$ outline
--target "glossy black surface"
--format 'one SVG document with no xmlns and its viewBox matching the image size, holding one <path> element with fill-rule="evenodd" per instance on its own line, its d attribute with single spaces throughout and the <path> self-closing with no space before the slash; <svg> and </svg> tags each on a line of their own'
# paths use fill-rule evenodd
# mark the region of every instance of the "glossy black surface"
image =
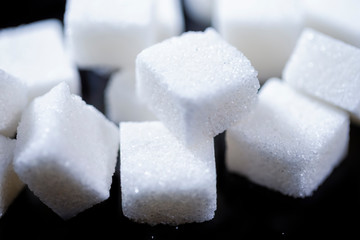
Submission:
<svg viewBox="0 0 360 240">
<path fill-rule="evenodd" d="M 43 204 L 29 189 L 25 188 L 0 220 L 0 239 L 16 239 L 22 237 L 29 239 L 66 239 L 76 237 L 87 237 L 109 239 L 197 239 L 201 238 L 222 239 L 245 239 L 259 237 L 275 239 L 291 239 L 340 236 L 343 239 L 359 239 L 360 189 L 360 127 L 351 125 L 350 142 L 348 157 L 335 169 L 331 175 L 311 197 L 303 199 L 295 199 L 267 189 L 252 183 L 242 177 L 229 173 L 224 167 L 224 158 L 226 147 L 224 141 L 224 134 L 217 136 L 215 140 L 217 172 L 218 207 L 214 220 L 198 224 L 187 224 L 176 227 L 165 226 L 161 225 L 153 227 L 143 224 L 133 223 L 122 215 L 121 208 L 121 196 L 119 170 L 119 161 L 116 167 L 109 199 L 81 213 L 68 221 L 64 221 Z M 65 1 L 55 0 L 43 0 L 21 1 L 15 0 L 0 3 L 0 27 L 14 26 L 20 24 L 51 17 L 61 19 L 64 11 Z M 103 74 L 82 70 L 81 74 L 84 100 L 103 111 L 103 92 L 108 76 Z M 187 30 L 202 30 L 205 26 L 199 26 L 187 19 Z"/>
</svg>

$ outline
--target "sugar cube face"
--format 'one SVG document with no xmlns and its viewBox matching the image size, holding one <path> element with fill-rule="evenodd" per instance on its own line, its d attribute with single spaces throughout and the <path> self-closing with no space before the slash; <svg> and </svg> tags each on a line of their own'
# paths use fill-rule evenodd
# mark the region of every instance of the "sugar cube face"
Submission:
<svg viewBox="0 0 360 240">
<path fill-rule="evenodd" d="M 182 8 L 180 0 L 155 0 L 155 7 L 156 41 L 159 42 L 165 39 L 181 34 L 184 30 L 184 19 L 182 11 Z"/>
<path fill-rule="evenodd" d="M 242 52 L 248 58 L 259 73 L 259 78 L 262 83 L 270 77 L 280 77 L 283 69 L 296 43 L 296 41 L 302 30 L 302 13 L 297 0 L 257 0 L 253 1 L 243 0 L 217 0 L 215 4 L 213 20 L 213 24 L 223 38 Z"/>
<path fill-rule="evenodd" d="M 135 87 L 135 71 L 124 70 L 113 74 L 110 79 L 105 91 L 105 108 L 106 114 L 111 121 L 118 123 L 121 121 L 137 121 L 156 120 L 156 118 L 152 112 L 148 109 L 146 105 L 139 100 L 136 94 Z"/>
<path fill-rule="evenodd" d="M 303 91 L 310 95 L 314 96 L 344 109 L 353 114 L 354 119 L 360 120 L 360 62 L 360 49 L 344 43 L 340 41 L 316 31 L 312 29 L 305 29 L 299 39 L 296 47 L 284 70 L 283 75 L 284 80 L 294 87 Z"/>
<path fill-rule="evenodd" d="M 176 225 L 193 222 L 201 222 L 213 219 L 216 208 L 216 175 L 213 139 L 210 138 L 198 145 L 196 149 L 189 150 L 174 137 L 161 122 L 125 122 L 120 124 L 120 165 L 122 200 L 122 208 L 125 216 L 137 222 L 147 223 L 151 225 L 162 224 Z"/>
<path fill-rule="evenodd" d="M 68 83 L 72 92 L 78 94 L 80 93 L 80 82 L 79 75 L 76 68 L 67 55 L 64 48 L 61 22 L 57 20 L 45 20 L 38 22 L 7 29 L 0 31 L 0 66 L 3 70 L 25 82 L 28 88 L 29 99 L 32 99 L 45 93 L 53 87 L 63 81 Z"/>
<path fill-rule="evenodd" d="M 16 129 L 20 120 L 21 114 L 23 110 L 28 102 L 27 88 L 23 82 L 12 76 L 0 69 L 0 134 L 8 137 L 12 137 L 15 135 Z"/>
<path fill-rule="evenodd" d="M 64 219 L 70 218 L 82 211 L 108 198 L 116 162 L 119 142 L 118 128 L 93 107 L 85 103 L 79 96 L 70 94 L 69 87 L 62 82 L 46 94 L 35 99 L 23 113 L 18 130 L 14 162 L 14 168 L 19 177 L 34 193 L 43 202 Z"/>
<path fill-rule="evenodd" d="M 323 33 L 350 44 L 360 48 L 360 30 L 359 26 L 360 18 L 360 1 L 356 0 L 304 0 L 299 2 L 303 3 L 304 11 L 304 15 L 305 23 L 304 23 L 306 27 L 315 29 Z"/>
<path fill-rule="evenodd" d="M 310 196 L 326 178 L 347 153 L 347 149 L 349 137 L 349 119 L 347 114 L 343 111 L 301 94 L 290 87 L 285 83 L 277 79 L 268 80 L 260 91 L 258 105 L 249 115 L 240 120 L 238 124 L 227 131 L 226 139 L 227 143 L 227 152 L 226 163 L 229 170 L 247 177 L 254 182 L 293 197 L 301 197 Z"/>
<path fill-rule="evenodd" d="M 214 0 L 184 0 L 184 4 L 186 12 L 189 17 L 190 18 L 200 24 L 205 25 L 210 25 L 214 6 Z"/>
<path fill-rule="evenodd" d="M 243 54 L 227 43 L 211 28 L 203 32 L 189 32 L 177 37 L 169 39 L 143 50 L 138 56 L 136 62 L 136 87 L 139 98 L 146 102 L 157 118 L 163 122 L 180 141 L 189 146 L 201 142 L 203 138 L 213 137 L 222 132 L 237 121 L 243 114 L 247 113 L 256 100 L 259 83 L 257 77 L 257 73 Z"/>
<path fill-rule="evenodd" d="M 12 165 L 13 161 L 15 145 L 16 140 L 10 139 L 0 135 L 0 194 L 0 219 L 6 211 L 8 207 L 13 201 L 22 189 L 24 185 L 19 179 L 14 170 Z"/>
<path fill-rule="evenodd" d="M 153 4 L 151 0 L 68 0 L 64 18 L 66 40 L 73 59 L 81 68 L 101 67 L 122 68 L 133 67 L 136 55 L 142 50 L 154 42 L 155 34 L 155 29 L 153 17 Z"/>
</svg>

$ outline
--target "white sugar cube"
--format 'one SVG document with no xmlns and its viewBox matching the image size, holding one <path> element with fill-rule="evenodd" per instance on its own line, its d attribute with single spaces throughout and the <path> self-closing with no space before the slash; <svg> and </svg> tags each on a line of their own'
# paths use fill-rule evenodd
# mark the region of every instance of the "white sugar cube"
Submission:
<svg viewBox="0 0 360 240">
<path fill-rule="evenodd" d="M 165 39 L 181 34 L 184 30 L 184 21 L 181 4 L 180 0 L 155 0 L 155 11 L 156 27 L 157 31 L 156 36 L 156 41 L 159 42 Z"/>
<path fill-rule="evenodd" d="M 224 38 L 224 39 L 237 48 L 247 56 L 257 71 L 258 69 L 260 81 L 264 81 L 271 77 L 280 77 L 283 69 L 296 43 L 296 41 L 301 32 L 303 19 L 301 8 L 296 0 L 217 0 L 215 6 L 213 23 L 215 27 Z"/>
<path fill-rule="evenodd" d="M 12 163 L 13 163 L 13 158 L 16 140 L 10 139 L 0 135 L 0 219 L 6 211 L 8 207 L 13 201 L 22 189 L 24 185 L 19 179 L 14 171 Z"/>
<path fill-rule="evenodd" d="M 57 20 L 45 20 L 38 22 L 7 29 L 0 31 L 0 68 L 12 75 L 24 81 L 28 88 L 29 94 L 29 98 L 32 99 L 45 93 L 53 87 L 63 81 L 68 83 L 72 92 L 78 94 L 80 93 L 80 81 L 78 72 L 66 53 L 64 48 L 61 22 Z"/>
<path fill-rule="evenodd" d="M 303 197 L 310 196 L 327 177 L 347 153 L 349 134 L 349 118 L 346 112 L 306 96 L 294 90 L 289 86 L 277 79 L 269 79 L 260 91 L 258 105 L 249 115 L 241 119 L 238 124 L 227 131 L 227 154 L 226 163 L 229 170 L 245 176 L 256 183 L 281 192 L 281 193 L 295 197 Z"/>
<path fill-rule="evenodd" d="M 201 222 L 211 220 L 216 209 L 216 177 L 214 151 L 213 139 L 209 138 L 190 151 L 173 136 L 161 122 L 126 122 L 120 124 L 120 165 L 122 200 L 122 209 L 125 216 L 137 222 L 147 223 L 151 225 L 162 224 L 176 225 L 193 222 Z"/>
<path fill-rule="evenodd" d="M 179 37 L 174 37 L 152 46 L 144 50 L 138 55 L 136 63 L 136 71 L 137 91 L 138 95 L 173 134 L 184 143 L 189 146 L 200 142 L 203 138 L 213 137 L 222 132 L 237 121 L 243 115 L 249 111 L 256 100 L 259 83 L 257 77 L 257 73 L 248 60 L 243 54 L 227 43 L 211 28 L 203 32 L 191 32 L 185 33 Z"/>
<path fill-rule="evenodd" d="M 196 22 L 203 25 L 210 25 L 213 12 L 214 4 L 214 0 L 184 0 L 184 4 L 186 12 L 189 18 L 190 18 Z"/>
<path fill-rule="evenodd" d="M 64 219 L 70 218 L 82 211 L 108 198 L 117 157 L 119 140 L 117 127 L 109 121 L 97 110 L 92 106 L 86 104 L 79 96 L 70 94 L 69 88 L 65 83 L 61 83 L 46 94 L 34 100 L 23 113 L 21 121 L 18 128 L 17 141 L 15 152 L 14 168 L 19 177 L 34 193 L 43 202 Z"/>
<path fill-rule="evenodd" d="M 156 120 L 156 118 L 150 110 L 148 110 L 147 106 L 139 100 L 136 94 L 135 87 L 135 70 L 129 71 L 130 70 L 125 70 L 113 74 L 110 79 L 108 84 L 105 90 L 105 108 L 106 114 L 110 120 L 117 123 L 121 121 L 137 121 Z"/>
<path fill-rule="evenodd" d="M 0 134 L 4 135 L 8 137 L 14 137 L 18 124 L 20 120 L 21 114 L 28 102 L 28 95 L 27 89 L 24 83 L 10 75 L 0 69 Z"/>
<path fill-rule="evenodd" d="M 315 29 L 326 34 L 360 48 L 360 29 L 359 25 L 360 21 L 360 1 L 356 0 L 301 0 L 302 4 L 304 5 L 305 13 L 304 17 L 305 19 L 305 26 L 311 28 Z"/>
<path fill-rule="evenodd" d="M 311 29 L 305 29 L 299 39 L 296 47 L 284 70 L 283 75 L 284 80 L 294 87 L 346 110 L 353 114 L 354 119 L 360 120 L 360 53 L 360 49 L 352 46 L 316 31 Z"/>
<path fill-rule="evenodd" d="M 155 38 L 155 33 L 153 6 L 152 0 L 68 0 L 64 17 L 65 27 L 65 33 L 69 49 L 74 60 L 82 68 L 98 67 L 125 68 L 134 66 L 136 56 L 140 51 L 153 43 Z"/>
</svg>

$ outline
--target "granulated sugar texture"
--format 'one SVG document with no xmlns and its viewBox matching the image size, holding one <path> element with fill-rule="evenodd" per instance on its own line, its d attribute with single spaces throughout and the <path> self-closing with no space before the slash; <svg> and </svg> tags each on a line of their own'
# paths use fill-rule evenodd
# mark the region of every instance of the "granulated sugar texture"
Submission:
<svg viewBox="0 0 360 240">
<path fill-rule="evenodd" d="M 63 31 L 61 22 L 59 20 L 52 19 L 48 20 L 44 20 L 11 28 L 4 29 L 0 31 L 0 68 L 13 76 L 18 78 L 24 82 L 28 89 L 28 95 L 30 100 L 42 95 L 58 84 L 64 81 L 68 84 L 72 93 L 79 94 L 81 90 L 79 74 L 75 66 L 68 56 L 63 41 Z"/>
<path fill-rule="evenodd" d="M 0 69 L 0 134 L 10 137 L 14 136 L 23 110 L 26 106 L 28 102 L 28 97 L 26 85 L 18 79 L 8 74 Z"/>
<path fill-rule="evenodd" d="M 259 103 L 250 114 L 239 121 L 237 125 L 227 130 L 227 141 L 228 147 L 226 163 L 230 171 L 239 173 L 257 183 L 291 196 L 298 197 L 310 196 L 327 177 L 346 154 L 349 138 L 349 118 L 346 112 L 332 107 L 295 91 L 288 85 L 277 79 L 270 79 L 262 88 L 259 94 Z"/>
<path fill-rule="evenodd" d="M 137 222 L 147 223 L 153 225 L 162 223 L 176 225 L 193 222 L 201 222 L 211 220 L 216 209 L 216 177 L 214 151 L 213 139 L 209 138 L 203 142 L 195 149 L 189 150 L 176 139 L 164 126 L 161 122 L 129 122 L 120 124 L 120 165 L 122 197 L 122 208 L 125 216 Z"/>
<path fill-rule="evenodd" d="M 256 100 L 259 84 L 256 71 L 251 65 L 250 61 L 240 52 L 226 42 L 212 29 L 208 29 L 204 32 L 193 32 L 185 33 L 179 37 L 174 37 L 146 49 L 139 54 L 136 61 L 137 94 L 144 101 L 154 113 L 175 136 L 187 145 L 197 144 L 205 137 L 213 137 L 222 132 L 232 125 L 251 109 Z"/>
<path fill-rule="evenodd" d="M 82 226 L 98 218 L 108 228 L 108 221 L 120 227 L 116 230 L 147 232 L 173 231 L 177 225 L 186 224 L 184 231 L 200 229 L 213 233 L 220 228 L 225 233 L 229 227 L 244 233 L 252 223 L 260 231 L 259 222 L 280 230 L 277 220 L 293 228 L 273 206 L 274 200 L 281 209 L 283 201 L 297 207 L 288 213 L 291 217 L 300 211 L 312 212 L 320 204 L 331 206 L 344 196 L 356 196 L 356 169 L 347 174 L 336 174 L 322 190 L 317 191 L 348 154 L 350 120 L 360 121 L 360 58 L 359 39 L 360 1 L 356 0 L 188 0 L 69 0 L 63 3 L 63 20 L 42 20 L 0 30 L 0 238 L 4 214 L 24 214 L 23 209 L 11 211 L 26 202 L 29 211 L 24 219 L 32 218 L 35 204 L 46 208 L 38 212 L 43 224 L 51 208 L 56 222 L 78 216 L 60 227 L 83 230 Z M 248 218 L 263 200 L 270 204 L 258 211 L 264 218 L 249 222 Z M 353 167 L 358 155 L 350 153 L 343 165 L 345 170 Z M 355 142 L 351 142 L 350 150 L 356 151 L 358 129 L 354 129 Z M 22 199 L 9 207 L 25 184 L 25 194 L 19 195 Z M 137 225 L 129 221 L 151 225 L 171 225 L 154 227 Z M 200 28 L 192 21 L 209 25 Z M 260 89 L 259 77 L 264 83 Z M 7 219 L 20 219 L 12 216 Z"/>
<path fill-rule="evenodd" d="M 314 96 L 346 110 L 350 112 L 357 121 L 360 121 L 360 49 L 321 33 L 312 29 L 305 29 L 302 34 L 292 55 L 284 70 L 283 75 L 284 80 L 294 87 L 303 91 L 310 95 Z"/>
<path fill-rule="evenodd" d="M 12 164 L 16 140 L 10 139 L 0 135 L 0 219 L 6 211 L 9 206 L 13 201 L 22 189 L 24 185 L 20 180 L 14 171 Z"/>
<path fill-rule="evenodd" d="M 92 206 L 108 198 L 113 175 L 115 168 L 118 146 L 118 128 L 93 107 L 88 105 L 78 96 L 70 93 L 68 85 L 61 83 L 46 94 L 35 99 L 24 112 L 18 129 L 14 163 L 14 169 L 24 183 L 47 205 L 62 218 L 67 219 Z"/>
</svg>

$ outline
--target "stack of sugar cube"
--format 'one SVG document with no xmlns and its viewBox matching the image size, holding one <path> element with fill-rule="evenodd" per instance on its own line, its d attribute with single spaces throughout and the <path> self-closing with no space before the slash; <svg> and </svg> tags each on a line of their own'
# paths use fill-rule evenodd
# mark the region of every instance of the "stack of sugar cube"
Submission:
<svg viewBox="0 0 360 240">
<path fill-rule="evenodd" d="M 239 121 L 235 127 L 230 128 L 227 132 L 227 140 L 228 148 L 226 162 L 229 170 L 245 176 L 257 183 L 291 196 L 298 197 L 310 196 L 341 161 L 347 153 L 349 137 L 349 113 L 353 116 L 355 121 L 359 121 L 360 97 L 360 50 L 352 46 L 312 29 L 305 29 L 302 33 L 283 73 L 284 80 L 270 79 L 262 88 L 259 94 L 259 101 L 257 106 L 250 114 Z"/>
<path fill-rule="evenodd" d="M 113 73 L 105 90 L 105 113 L 111 120 L 117 123 L 121 121 L 149 121 L 158 119 L 148 110 L 146 105 L 140 102 L 135 92 L 135 70 L 134 66 L 128 67 L 121 66 L 123 67 L 120 71 Z M 154 19 L 150 19 L 156 27 L 150 33 L 155 35 L 153 43 L 162 41 L 168 38 L 179 35 L 184 30 L 184 22 L 180 0 L 155 0 L 153 9 L 154 13 Z M 135 56 L 128 56 L 126 57 L 132 61 L 132 65 L 135 65 Z M 132 42 L 126 45 L 133 45 Z M 131 29 L 124 32 L 128 33 Z M 140 52 L 141 48 L 136 51 Z M 150 7 L 147 11 L 151 11 Z M 140 38 L 143 36 L 138 36 L 136 37 Z"/>
<path fill-rule="evenodd" d="M 347 154 L 350 116 L 356 122 L 360 122 L 360 61 L 359 30 L 349 19 L 357 19 L 359 3 L 354 0 L 339 1 L 331 0 L 331 4 L 344 11 L 335 14 L 328 8 L 319 8 L 324 0 L 310 1 L 258 0 L 250 2 L 229 0 L 206 1 L 205 16 L 201 19 L 209 19 L 209 9 L 214 8 L 213 21 L 220 35 L 213 28 L 202 32 L 189 32 L 178 36 L 184 28 L 180 0 L 68 0 L 65 15 L 65 35 L 70 59 L 63 44 L 61 23 L 54 19 L 0 31 L 0 151 L 0 218 L 26 183 L 35 195 L 63 219 L 68 219 L 108 198 L 120 144 L 122 207 L 125 216 L 140 223 L 174 225 L 211 220 L 215 216 L 217 198 L 216 175 L 213 137 L 226 130 L 227 146 L 226 163 L 229 170 L 240 174 L 259 184 L 294 197 L 311 196 Z M 72 60 L 81 68 L 105 67 L 120 70 L 113 75 L 106 90 L 107 114 L 111 121 L 120 122 L 120 130 L 92 106 L 88 105 L 77 95 L 80 91 L 79 77 Z M 272 78 L 258 91 L 257 67 L 263 80 L 283 73 L 283 80 Z M 333 36 L 339 36 L 343 42 L 312 29 L 305 29 L 298 40 L 303 25 L 319 29 Z M 199 1 L 185 1 L 185 5 L 196 12 Z M 345 10 L 355 9 L 344 15 Z"/>
<path fill-rule="evenodd" d="M 1 30 L 0 35 L 0 145 L 0 215 L 2 215 L 22 188 L 24 184 L 20 181 L 13 168 L 13 161 L 15 148 L 15 144 L 20 144 L 23 140 L 17 129 L 23 112 L 31 101 L 44 94 L 59 83 L 64 82 L 69 85 L 72 92 L 78 94 L 80 93 L 80 79 L 76 68 L 67 55 L 63 42 L 62 27 L 61 22 L 57 20 L 46 20 L 15 27 Z M 33 122 L 39 120 L 36 118 L 31 118 L 28 122 Z M 15 137 L 16 135 L 17 140 L 9 139 L 5 137 Z M 44 152 L 43 146 L 39 146 L 40 151 Z"/>
<path fill-rule="evenodd" d="M 203 222 L 213 218 L 216 207 L 216 178 L 213 137 L 225 130 L 249 112 L 256 101 L 259 84 L 256 71 L 244 55 L 226 42 L 212 29 L 208 29 L 204 32 L 189 32 L 154 45 L 144 50 L 136 58 L 136 86 L 139 96 L 161 122 L 120 122 L 120 166 L 122 197 L 122 206 L 124 215 L 137 222 L 143 222 L 153 225 L 161 223 L 175 225 L 191 222 Z"/>
<path fill-rule="evenodd" d="M 119 145 L 118 128 L 94 108 L 85 104 L 81 98 L 71 93 L 78 94 L 80 86 L 78 74 L 74 65 L 68 57 L 63 44 L 61 23 L 56 20 L 48 20 L 0 31 L 0 50 L 4 53 L 0 57 L 0 66 L 6 71 L 0 70 L 0 86 L 1 134 L 12 136 L 16 135 L 16 149 L 14 140 L 9 144 L 1 140 L 1 146 L 10 150 L 0 156 L 4 159 L 2 166 L 1 190 L 6 194 L 1 197 L 1 214 L 7 207 L 18 192 L 16 188 L 15 173 L 11 174 L 12 158 L 15 150 L 14 164 L 15 172 L 36 196 L 62 218 L 67 219 L 108 198 Z M 139 30 L 128 25 L 126 21 L 131 18 L 127 10 L 143 8 L 135 18 L 142 19 L 151 26 L 146 37 L 150 44 L 181 32 L 183 25 L 179 10 L 180 1 L 157 1 L 156 10 L 157 15 L 153 17 L 152 2 L 124 1 L 118 3 L 128 9 L 120 9 L 126 13 L 123 23 L 109 21 L 110 29 L 103 28 L 104 18 L 95 24 L 97 33 L 103 34 L 102 29 L 112 33 L 116 26 L 126 26 L 121 31 L 135 30 L 136 39 L 127 41 L 124 49 L 143 39 Z M 82 16 L 75 12 L 80 19 L 76 18 L 72 30 L 66 29 L 72 33 L 82 34 L 86 26 L 81 24 Z M 97 8 L 99 1 L 78 3 L 83 6 L 88 6 L 101 16 L 115 16 L 103 13 L 101 8 Z M 126 81 L 134 79 L 134 71 L 125 76 Z M 149 12 L 149 18 L 140 18 L 140 14 Z M 135 87 L 133 83 L 123 85 L 130 89 Z M 135 55 L 125 57 L 135 62 Z M 73 2 L 68 0 L 68 10 L 74 11 L 69 6 Z M 117 2 L 110 1 L 109 8 Z M 74 48 L 69 48 L 70 53 L 74 54 Z M 81 46 L 90 47 L 82 42 Z M 91 51 L 91 47 L 84 51 Z M 153 34 L 155 28 L 157 33 Z"/>
<path fill-rule="evenodd" d="M 150 48 L 146 49 L 139 54 L 136 61 L 137 66 L 136 71 L 138 94 L 160 120 L 184 143 L 188 145 L 194 145 L 206 137 L 213 137 L 225 130 L 239 119 L 256 101 L 256 94 L 259 87 L 256 70 L 252 66 L 249 60 L 240 52 L 226 42 L 212 29 L 208 29 L 204 32 L 192 32 L 183 34 L 180 38 L 172 38 L 159 44 L 154 45 Z"/>
<path fill-rule="evenodd" d="M 62 218 L 67 219 L 92 206 L 108 198 L 116 162 L 119 143 L 118 128 L 93 107 L 85 104 L 78 95 L 71 94 L 70 88 L 66 82 L 62 82 L 43 95 L 35 98 L 27 107 L 28 101 L 27 94 L 28 88 L 25 83 L 0 70 L 0 110 L 1 116 L 0 153 L 0 216 L 4 213 L 21 189 L 24 183 L 47 205 Z M 16 141 L 5 137 L 1 134 L 13 137 L 17 128 Z M 21 116 L 19 127 L 18 125 Z"/>
</svg>

